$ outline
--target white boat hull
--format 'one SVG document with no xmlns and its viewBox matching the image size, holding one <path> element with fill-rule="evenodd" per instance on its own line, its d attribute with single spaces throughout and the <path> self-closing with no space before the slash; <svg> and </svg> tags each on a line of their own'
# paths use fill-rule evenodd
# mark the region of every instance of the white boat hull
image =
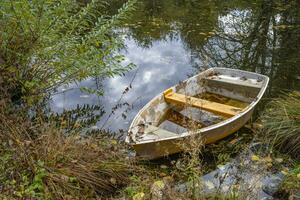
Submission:
<svg viewBox="0 0 300 200">
<path fill-rule="evenodd" d="M 240 129 L 251 117 L 256 105 L 262 97 L 267 87 L 269 79 L 265 76 L 259 74 L 238 70 L 223 68 L 212 68 L 186 80 L 183 83 L 170 88 L 176 92 L 191 96 L 206 91 L 212 92 L 216 94 L 220 94 L 235 99 L 241 100 L 249 103 L 249 105 L 239 113 L 229 118 L 218 123 L 192 132 L 188 132 L 164 138 L 150 138 L 144 137 L 143 139 L 139 140 L 135 138 L 139 131 L 138 125 L 149 123 L 154 126 L 159 126 L 164 116 L 172 106 L 165 102 L 164 95 L 160 94 L 148 103 L 137 115 L 133 121 L 129 129 L 129 133 L 125 141 L 132 146 L 136 152 L 137 156 L 146 159 L 153 159 L 169 155 L 183 151 L 184 142 L 189 142 L 189 138 L 193 137 L 193 134 L 201 135 L 201 141 L 205 144 L 213 143 L 221 139 L 226 137 Z M 202 85 L 202 79 L 207 77 L 216 72 L 222 75 L 216 75 L 222 77 L 224 73 L 227 79 L 222 82 L 222 86 L 217 84 L 219 83 L 213 80 L 209 82 L 209 87 Z M 231 78 L 238 83 L 225 83 L 231 81 L 229 77 L 245 77 L 249 78 L 244 81 L 234 78 Z"/>
</svg>

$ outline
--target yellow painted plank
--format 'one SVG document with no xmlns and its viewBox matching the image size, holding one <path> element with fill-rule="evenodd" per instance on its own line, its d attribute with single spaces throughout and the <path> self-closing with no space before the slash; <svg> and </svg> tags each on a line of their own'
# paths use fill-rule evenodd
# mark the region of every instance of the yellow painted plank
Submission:
<svg viewBox="0 0 300 200">
<path fill-rule="evenodd" d="M 202 109 L 222 116 L 227 117 L 231 117 L 241 112 L 242 110 L 243 109 L 232 106 L 227 105 L 206 100 L 188 96 L 186 96 L 182 94 L 174 93 L 172 90 L 168 89 L 168 90 L 164 92 L 164 97 L 166 102 L 168 103 L 191 106 Z"/>
</svg>

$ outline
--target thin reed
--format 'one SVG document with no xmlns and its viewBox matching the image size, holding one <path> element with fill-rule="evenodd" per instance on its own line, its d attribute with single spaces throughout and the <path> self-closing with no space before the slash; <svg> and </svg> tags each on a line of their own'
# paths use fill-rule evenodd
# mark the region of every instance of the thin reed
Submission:
<svg viewBox="0 0 300 200">
<path fill-rule="evenodd" d="M 272 102 L 268 104 L 266 109 L 261 118 L 264 127 L 262 131 L 262 136 L 269 141 L 272 146 L 285 152 L 297 158 L 300 158 L 300 92 L 293 92 L 291 93 L 285 94 L 278 98 L 273 100 Z"/>
</svg>

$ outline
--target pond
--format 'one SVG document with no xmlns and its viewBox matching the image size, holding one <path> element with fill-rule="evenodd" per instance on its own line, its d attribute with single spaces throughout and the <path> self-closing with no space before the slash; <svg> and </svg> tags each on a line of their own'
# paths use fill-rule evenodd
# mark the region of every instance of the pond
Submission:
<svg viewBox="0 0 300 200">
<path fill-rule="evenodd" d="M 152 98 L 169 87 L 205 69 L 212 67 L 226 67 L 258 72 L 270 76 L 270 84 L 265 97 L 277 96 L 283 90 L 300 90 L 300 5 L 295 1 L 284 3 L 275 0 L 239 1 L 232 0 L 226 1 L 213 0 L 209 1 L 203 0 L 143 0 L 138 2 L 136 10 L 123 26 L 119 28 L 124 37 L 126 47 L 122 52 L 125 56 L 124 64 L 132 62 L 137 66 L 121 77 L 103 79 L 98 77 L 93 77 L 84 81 L 59 88 L 57 92 L 52 95 L 50 105 L 51 111 L 60 113 L 64 110 L 68 110 L 85 105 L 101 105 L 105 113 L 93 128 L 102 128 L 112 131 L 126 131 L 137 112 Z M 83 86 L 93 88 L 104 89 L 104 96 L 90 95 L 79 90 Z M 124 2 L 120 0 L 113 4 L 110 12 L 114 12 Z"/>
</svg>

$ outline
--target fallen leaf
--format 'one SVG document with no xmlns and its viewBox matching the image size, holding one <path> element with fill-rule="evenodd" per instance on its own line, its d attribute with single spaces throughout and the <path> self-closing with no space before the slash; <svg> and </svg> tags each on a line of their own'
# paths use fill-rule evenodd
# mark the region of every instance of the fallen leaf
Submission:
<svg viewBox="0 0 300 200">
<path fill-rule="evenodd" d="M 231 145 L 233 145 L 239 141 L 239 139 L 237 138 L 234 139 L 229 142 Z"/>
<path fill-rule="evenodd" d="M 270 162 L 268 163 L 272 162 L 272 158 L 269 156 L 265 157 L 264 160 L 266 162 Z"/>
<path fill-rule="evenodd" d="M 167 176 L 167 174 L 162 172 L 163 173 L 159 173 L 160 178 L 161 177 L 163 177 Z"/>
<path fill-rule="evenodd" d="M 141 192 L 136 194 L 135 194 L 132 199 L 135 200 L 143 200 L 145 195 L 143 192 Z"/>
<path fill-rule="evenodd" d="M 163 181 L 159 180 L 160 181 L 155 181 L 153 184 L 153 186 L 159 189 L 163 189 L 165 187 L 165 183 Z"/>
<path fill-rule="evenodd" d="M 256 155 L 252 155 L 251 160 L 254 161 L 259 161 L 261 159 Z"/>
<path fill-rule="evenodd" d="M 160 165 L 160 168 L 165 169 L 169 168 L 165 165 Z"/>
<path fill-rule="evenodd" d="M 263 129 L 263 125 L 259 123 L 253 123 L 252 126 L 254 129 L 259 130 Z"/>
<path fill-rule="evenodd" d="M 205 181 L 205 184 L 208 188 L 210 190 L 215 188 L 214 184 L 210 181 Z"/>
<path fill-rule="evenodd" d="M 280 172 L 285 175 L 289 174 L 288 173 L 287 171 L 283 170 Z"/>
<path fill-rule="evenodd" d="M 281 158 L 276 158 L 275 161 L 279 163 L 282 163 L 283 161 L 283 159 Z"/>
<path fill-rule="evenodd" d="M 273 166 L 272 163 L 268 162 L 267 165 L 269 168 Z"/>
<path fill-rule="evenodd" d="M 115 178 L 110 178 L 110 182 L 115 185 L 117 182 Z"/>
</svg>

